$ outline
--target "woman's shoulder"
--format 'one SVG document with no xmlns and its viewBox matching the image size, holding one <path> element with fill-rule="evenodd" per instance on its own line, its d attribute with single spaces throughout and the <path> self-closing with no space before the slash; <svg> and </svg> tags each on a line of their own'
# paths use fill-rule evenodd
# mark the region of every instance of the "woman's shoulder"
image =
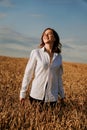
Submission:
<svg viewBox="0 0 87 130">
<path fill-rule="evenodd" d="M 42 48 L 36 48 L 31 51 L 31 55 L 34 54 L 32 55 L 36 55 L 40 53 L 41 49 Z"/>
<path fill-rule="evenodd" d="M 34 52 L 32 53 L 38 52 L 42 49 L 40 48 L 36 48 L 32 50 L 31 53 Z"/>
<path fill-rule="evenodd" d="M 56 53 L 56 56 L 61 59 L 62 59 L 62 54 L 60 53 Z"/>
<path fill-rule="evenodd" d="M 61 62 L 62 60 L 62 54 L 60 52 L 58 55 L 58 58 Z"/>
</svg>

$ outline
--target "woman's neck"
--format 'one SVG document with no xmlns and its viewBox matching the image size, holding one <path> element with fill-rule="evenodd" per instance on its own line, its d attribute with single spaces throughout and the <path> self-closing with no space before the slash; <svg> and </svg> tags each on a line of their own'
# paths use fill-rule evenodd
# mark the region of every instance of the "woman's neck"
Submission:
<svg viewBox="0 0 87 130">
<path fill-rule="evenodd" d="M 53 55 L 54 53 L 52 51 L 52 47 L 54 46 L 47 45 L 43 46 L 45 47 L 47 53 L 49 54 L 50 58 L 50 64 L 52 61 Z"/>
<path fill-rule="evenodd" d="M 44 44 L 46 45 L 44 46 L 47 52 L 50 54 L 52 53 L 52 50 L 53 46 L 48 44 Z"/>
</svg>

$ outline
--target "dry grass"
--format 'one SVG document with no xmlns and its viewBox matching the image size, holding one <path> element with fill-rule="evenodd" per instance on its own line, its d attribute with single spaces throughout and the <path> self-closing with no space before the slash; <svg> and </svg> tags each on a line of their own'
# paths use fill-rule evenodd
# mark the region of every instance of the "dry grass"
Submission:
<svg viewBox="0 0 87 130">
<path fill-rule="evenodd" d="M 60 102 L 60 100 L 57 105 L 54 109 L 48 108 L 48 110 L 47 111 L 44 107 L 40 112 L 39 104 L 35 105 L 31 105 L 28 99 L 28 94 L 27 92 L 27 97 L 24 108 L 20 103 L 19 98 L 19 94 L 24 71 L 27 61 L 27 59 L 18 58 L 2 57 L 1 55 L 0 60 L 0 130 L 87 130 L 87 64 L 65 63 L 64 61 L 64 69 L 63 82 L 65 90 L 66 96 L 66 105 L 65 107 L 61 107 Z"/>
</svg>

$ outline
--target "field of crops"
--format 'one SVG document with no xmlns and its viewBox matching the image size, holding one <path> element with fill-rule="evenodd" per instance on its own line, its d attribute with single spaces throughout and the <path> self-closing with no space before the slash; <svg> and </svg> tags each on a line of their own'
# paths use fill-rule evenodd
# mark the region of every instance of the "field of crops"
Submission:
<svg viewBox="0 0 87 130">
<path fill-rule="evenodd" d="M 64 68 L 63 81 L 64 88 L 66 96 L 66 100 L 65 101 L 66 105 L 64 106 L 61 105 L 60 100 L 58 100 L 58 103 L 55 108 L 51 109 L 48 105 L 48 109 L 47 110 L 44 106 L 41 109 L 39 103 L 31 105 L 28 99 L 28 97 L 30 89 L 31 83 L 27 92 L 27 94 L 25 104 L 24 106 L 20 103 L 19 98 L 19 94 L 22 80 L 26 64 L 28 59 L 18 58 L 13 58 L 0 56 L 0 130 L 87 130 L 87 64 L 70 63 L 64 62 L 63 64 Z"/>
</svg>

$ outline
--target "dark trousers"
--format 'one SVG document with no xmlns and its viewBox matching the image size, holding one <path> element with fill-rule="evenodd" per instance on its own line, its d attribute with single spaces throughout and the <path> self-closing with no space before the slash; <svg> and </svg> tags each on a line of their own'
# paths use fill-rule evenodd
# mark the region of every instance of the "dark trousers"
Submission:
<svg viewBox="0 0 87 130">
<path fill-rule="evenodd" d="M 52 108 L 56 106 L 57 102 L 58 101 L 51 102 L 47 102 L 46 104 L 45 100 L 44 102 L 45 98 L 42 100 L 35 99 L 30 96 L 29 97 L 30 103 L 33 104 L 37 104 L 38 103 L 41 107 L 45 106 L 46 107 L 51 107 Z"/>
</svg>

